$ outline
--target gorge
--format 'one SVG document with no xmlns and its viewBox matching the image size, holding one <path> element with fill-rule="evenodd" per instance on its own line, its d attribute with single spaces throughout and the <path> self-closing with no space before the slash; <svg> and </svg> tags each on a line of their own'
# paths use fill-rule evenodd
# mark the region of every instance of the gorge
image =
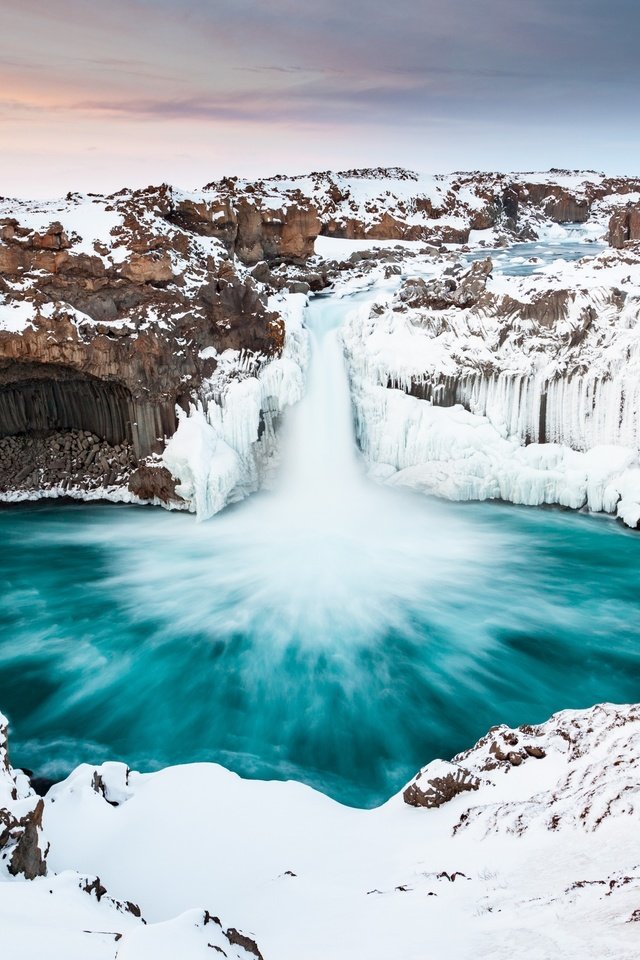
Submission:
<svg viewBox="0 0 640 960">
<path fill-rule="evenodd" d="M 3 725 L 0 774 L 0 853 L 13 920 L 0 935 L 9 945 L 31 915 L 36 949 L 57 937 L 68 958 L 236 957 L 356 956 L 365 934 L 368 957 L 436 955 L 539 958 L 560 947 L 567 958 L 635 957 L 640 864 L 629 834 L 637 822 L 638 712 L 637 701 L 640 485 L 637 388 L 639 279 L 634 213 L 639 183 L 557 171 L 544 175 L 458 175 L 421 182 L 407 171 L 385 170 L 246 183 L 229 179 L 190 196 L 168 188 L 37 205 L 6 202 L 0 258 L 0 461 L 3 594 L 0 609 L 0 704 L 11 720 L 11 764 Z"/>
</svg>

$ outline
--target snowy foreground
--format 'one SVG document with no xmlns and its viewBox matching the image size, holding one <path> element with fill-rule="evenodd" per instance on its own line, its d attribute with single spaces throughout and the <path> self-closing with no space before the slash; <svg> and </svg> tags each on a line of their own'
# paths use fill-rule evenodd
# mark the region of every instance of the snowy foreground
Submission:
<svg viewBox="0 0 640 960">
<path fill-rule="evenodd" d="M 473 748 L 450 762 L 434 761 L 400 794 L 371 812 L 347 808 L 298 783 L 246 781 L 214 764 L 193 764 L 144 775 L 128 771 L 123 764 L 83 765 L 40 800 L 31 791 L 26 776 L 8 766 L 4 733 L 0 766 L 0 955 L 26 959 L 48 957 L 58 960 L 172 960 L 224 956 L 238 960 L 286 960 L 367 957 L 371 960 L 481 957 L 582 960 L 637 958 L 640 915 L 640 850 L 636 841 L 640 816 L 640 707 L 603 705 L 584 712 L 564 711 L 539 727 L 495 728 Z M 47 873 L 27 881 L 17 868 Z"/>
</svg>

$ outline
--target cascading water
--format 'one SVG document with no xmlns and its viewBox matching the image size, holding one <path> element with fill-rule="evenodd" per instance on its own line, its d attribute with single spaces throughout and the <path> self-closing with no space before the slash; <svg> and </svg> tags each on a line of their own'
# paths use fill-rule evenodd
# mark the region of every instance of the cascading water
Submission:
<svg viewBox="0 0 640 960">
<path fill-rule="evenodd" d="M 217 519 L 211 533 L 219 544 L 229 539 L 252 545 L 244 559 L 243 581 L 249 566 L 255 593 L 245 599 L 244 616 L 256 615 L 251 625 L 253 635 L 262 635 L 265 646 L 276 640 L 284 647 L 300 642 L 312 657 L 338 645 L 344 658 L 352 655 L 339 638 L 348 634 L 352 650 L 357 641 L 367 644 L 372 634 L 381 634 L 392 624 L 410 621 L 413 594 L 459 557 L 454 538 L 440 545 L 438 562 L 424 557 L 424 544 L 436 544 L 443 531 L 436 511 L 415 510 L 417 499 L 381 488 L 366 479 L 363 463 L 356 447 L 348 377 L 338 329 L 353 302 L 317 297 L 307 309 L 307 323 L 312 345 L 306 396 L 291 412 L 285 432 L 280 480 L 273 491 L 254 498 Z M 375 594 L 370 589 L 372 581 L 379 584 Z M 421 528 L 422 538 L 411 535 Z"/>
<path fill-rule="evenodd" d="M 13 760 L 42 773 L 60 777 L 80 761 L 120 758 L 141 769 L 194 760 L 216 760 L 247 776 L 290 777 L 312 784 L 345 801 L 370 806 L 395 792 L 425 761 L 466 747 L 494 723 L 538 722 L 558 708 L 634 698 L 639 680 L 635 644 L 640 607 L 636 579 L 640 542 L 629 533 L 584 518 L 491 505 L 450 505 L 368 482 L 354 441 L 349 386 L 337 329 L 354 301 L 316 298 L 306 313 L 312 344 L 306 396 L 289 417 L 279 484 L 199 525 L 189 516 L 123 507 L 36 507 L 0 514 L 0 573 L 7 585 L 0 597 L 0 703 L 14 724 Z"/>
<path fill-rule="evenodd" d="M 316 298 L 307 310 L 307 322 L 312 344 L 306 396 L 291 412 L 285 439 L 285 460 L 282 472 L 280 495 L 292 505 L 299 504 L 305 512 L 320 507 L 325 514 L 330 503 L 331 510 L 338 509 L 352 498 L 355 487 L 362 487 L 362 476 L 355 443 L 350 394 L 343 352 L 338 337 L 338 330 L 344 315 L 345 303 L 327 298 Z"/>
</svg>

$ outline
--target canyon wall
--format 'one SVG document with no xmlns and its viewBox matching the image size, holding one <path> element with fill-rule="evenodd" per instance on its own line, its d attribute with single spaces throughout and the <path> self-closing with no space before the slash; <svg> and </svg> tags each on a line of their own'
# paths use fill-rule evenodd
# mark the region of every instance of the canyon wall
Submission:
<svg viewBox="0 0 640 960">
<path fill-rule="evenodd" d="M 277 450 L 277 427 L 282 410 L 301 396 L 305 351 L 300 298 L 361 274 L 371 253 L 355 251 L 346 263 L 313 255 L 316 237 L 425 241 L 424 253 L 443 275 L 428 288 L 405 284 L 394 310 L 422 311 L 420 322 L 429 341 L 441 343 L 464 318 L 460 344 L 476 335 L 495 352 L 521 339 L 540 363 L 497 362 L 493 356 L 452 353 L 441 366 L 424 356 L 412 372 L 380 369 L 383 383 L 439 405 L 460 404 L 522 441 L 559 442 L 581 451 L 603 441 L 627 444 L 636 433 L 634 374 L 625 375 L 622 360 L 601 368 L 585 351 L 615 314 L 626 318 L 615 337 L 635 363 L 635 342 L 623 332 L 634 311 L 625 304 L 624 263 L 606 291 L 591 299 L 574 287 L 581 280 L 569 276 L 530 295 L 514 287 L 497 296 L 479 266 L 463 282 L 451 273 L 446 246 L 472 242 L 495 246 L 550 233 L 562 223 L 588 223 L 594 239 L 600 232 L 633 263 L 640 181 L 564 171 L 535 174 L 465 173 L 426 177 L 394 167 L 246 181 L 230 177 L 190 193 L 166 185 L 105 196 L 72 194 L 51 202 L 0 200 L 0 496 L 14 497 L 16 475 L 29 496 L 48 491 L 69 493 L 109 486 L 110 494 L 211 511 L 259 486 Z M 405 272 L 409 251 L 388 251 L 384 269 L 387 278 Z M 199 451 L 199 466 L 188 456 L 188 446 Z M 481 328 L 488 317 L 500 335 Z M 377 317 L 378 336 L 385 321 Z"/>
</svg>

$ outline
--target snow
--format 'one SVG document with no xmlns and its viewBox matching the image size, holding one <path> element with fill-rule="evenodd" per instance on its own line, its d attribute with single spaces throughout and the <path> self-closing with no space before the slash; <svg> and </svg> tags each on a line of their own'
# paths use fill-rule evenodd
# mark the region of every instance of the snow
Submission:
<svg viewBox="0 0 640 960">
<path fill-rule="evenodd" d="M 28 328 L 33 326 L 32 322 L 36 311 L 34 303 L 26 300 L 22 301 L 12 301 L 8 302 L 0 300 L 0 331 L 5 331 L 11 333 L 24 333 Z"/>
<path fill-rule="evenodd" d="M 347 260 L 352 253 L 360 251 L 379 250 L 399 248 L 417 251 L 425 247 L 425 241 L 381 240 L 356 240 L 335 238 L 320 235 L 316 238 L 314 249 L 315 255 L 327 260 Z"/>
<path fill-rule="evenodd" d="M 58 875 L 27 882 L 0 881 L 0 952 L 2 956 L 31 960 L 47 957 L 58 960 L 114 960 L 117 947 L 116 934 L 141 926 L 141 921 L 117 909 L 104 897 L 100 903 L 81 888 L 91 881 L 74 871 L 66 871 Z"/>
<path fill-rule="evenodd" d="M 227 923 L 254 940 L 264 957 L 285 960 L 366 957 L 373 960 L 447 955 L 454 960 L 481 958 L 548 960 L 560 955 L 571 960 L 636 960 L 638 934 L 630 920 L 637 907 L 640 884 L 636 851 L 628 839 L 639 828 L 637 762 L 640 732 L 638 708 L 603 705 L 587 711 L 565 711 L 541 726 L 515 730 L 499 726 L 450 764 L 434 760 L 413 780 L 421 789 L 459 769 L 478 782 L 478 789 L 460 793 L 435 808 L 408 806 L 399 794 L 375 810 L 352 810 L 298 783 L 246 781 L 214 764 L 188 764 L 147 775 L 128 771 L 122 764 L 84 765 L 46 795 L 44 823 L 50 875 L 35 881 L 0 879 L 0 948 L 6 956 L 130 960 L 211 957 L 212 943 L 237 960 L 256 956 L 229 942 Z M 96 875 L 107 891 L 100 900 L 81 889 Z M 145 924 L 125 909 L 127 900 L 139 904 Z"/>
<path fill-rule="evenodd" d="M 579 187 L 588 183 L 595 184 L 601 183 L 604 179 L 604 175 L 595 171 L 585 171 L 557 172 L 549 171 L 547 172 L 519 173 L 513 175 L 514 178 L 524 183 L 540 184 L 547 183 L 565 188 L 573 191 L 577 191 Z"/>
<path fill-rule="evenodd" d="M 180 480 L 175 492 L 189 503 L 198 515 L 204 518 L 211 516 L 220 510 L 229 502 L 242 474 L 242 465 L 236 451 L 226 443 L 209 421 L 202 407 L 191 406 L 188 416 L 180 410 L 177 430 L 168 442 L 163 455 L 164 464 L 173 476 Z"/>
<path fill-rule="evenodd" d="M 114 241 L 112 231 L 123 227 L 123 216 L 114 209 L 106 209 L 110 206 L 108 198 L 93 198 L 75 193 L 71 198 L 64 200 L 40 201 L 6 201 L 0 204 L 0 216 L 12 216 L 17 218 L 21 226 L 38 233 L 45 233 L 53 222 L 60 222 L 69 238 L 73 243 L 72 250 L 74 254 L 98 256 L 93 243 L 99 242 L 110 248 Z M 125 247 L 118 250 L 115 262 L 121 262 L 131 254 Z M 71 235 L 77 235 L 77 240 Z"/>
</svg>

